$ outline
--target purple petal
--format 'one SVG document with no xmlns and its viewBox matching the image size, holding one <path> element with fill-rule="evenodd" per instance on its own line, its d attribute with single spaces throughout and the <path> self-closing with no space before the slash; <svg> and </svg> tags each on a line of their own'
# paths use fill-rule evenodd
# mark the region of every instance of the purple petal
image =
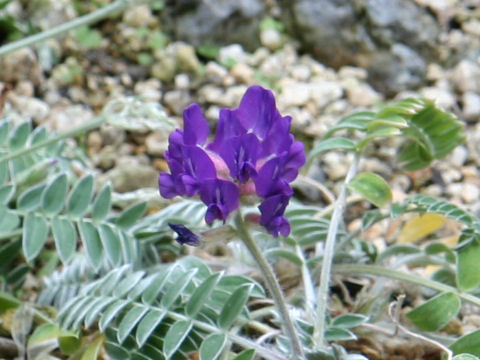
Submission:
<svg viewBox="0 0 480 360">
<path fill-rule="evenodd" d="M 282 178 L 282 168 L 283 162 L 281 158 L 275 157 L 264 164 L 258 172 L 254 179 L 256 190 L 257 195 L 264 197 L 268 197 L 280 193 L 287 196 L 292 196 L 293 191 L 286 180 Z"/>
<path fill-rule="evenodd" d="M 276 107 L 274 95 L 271 91 L 265 89 L 260 86 L 251 86 L 246 92 L 240 104 L 239 108 L 235 110 L 242 126 L 247 130 L 247 132 L 251 131 L 257 135 L 262 140 L 264 139 L 273 123 L 280 115 Z"/>
<path fill-rule="evenodd" d="M 242 135 L 246 133 L 246 131 L 241 124 L 239 120 L 235 111 L 229 109 L 223 108 L 220 110 L 219 119 L 215 139 L 212 143 L 208 145 L 208 149 L 209 149 L 218 153 L 223 145 L 231 138 L 233 137 Z"/>
<path fill-rule="evenodd" d="M 184 121 L 184 141 L 186 145 L 204 145 L 207 139 L 209 134 L 209 130 L 208 123 L 203 114 L 199 105 L 197 104 L 192 104 L 186 108 L 183 115 Z"/>
<path fill-rule="evenodd" d="M 267 157 L 273 154 L 280 154 L 287 151 L 290 147 L 293 141 L 293 136 L 290 134 L 291 118 L 290 116 L 283 117 L 279 116 L 280 117 L 276 118 L 271 127 L 263 142 L 262 156 Z"/>
<path fill-rule="evenodd" d="M 276 195 L 268 198 L 263 201 L 259 207 L 261 214 L 260 220 L 260 224 L 266 228 L 274 237 L 277 237 L 279 233 L 286 237 L 290 232 L 290 226 L 287 219 L 283 215 L 290 198 L 289 196 L 281 195 Z"/>
<path fill-rule="evenodd" d="M 159 176 L 158 181 L 160 193 L 164 198 L 172 198 L 175 196 L 180 195 L 176 190 L 174 178 L 169 174 L 164 172 L 162 172 Z"/>
<path fill-rule="evenodd" d="M 200 193 L 201 200 L 208 206 L 206 219 L 207 223 L 211 223 L 213 220 L 217 219 L 225 221 L 230 212 L 231 212 L 237 208 L 239 204 L 239 189 L 235 184 L 229 181 L 217 179 L 202 181 Z"/>
<path fill-rule="evenodd" d="M 178 242 L 182 245 L 186 245 L 197 246 L 200 244 L 200 240 L 199 236 L 194 233 L 185 226 L 182 224 L 178 224 L 168 223 L 169 227 L 175 232 L 176 232 L 178 236 L 176 240 Z"/>
<path fill-rule="evenodd" d="M 252 176 L 256 175 L 255 165 L 258 157 L 258 153 L 260 148 L 260 144 L 257 138 L 254 134 L 251 133 L 240 136 L 233 137 L 221 147 L 220 154 L 229 168 L 231 177 L 238 180 L 243 183 L 249 180 Z"/>
<path fill-rule="evenodd" d="M 285 158 L 283 167 L 282 172 L 282 178 L 289 182 L 293 181 L 298 175 L 299 170 L 305 163 L 306 159 L 304 145 L 302 142 L 296 141 L 291 146 L 288 153 Z"/>
<path fill-rule="evenodd" d="M 199 147 L 195 146 L 185 146 L 184 153 L 184 164 L 185 172 L 189 175 L 196 179 L 201 180 L 208 179 L 212 179 L 216 178 L 216 172 L 215 165 L 205 151 Z"/>
</svg>

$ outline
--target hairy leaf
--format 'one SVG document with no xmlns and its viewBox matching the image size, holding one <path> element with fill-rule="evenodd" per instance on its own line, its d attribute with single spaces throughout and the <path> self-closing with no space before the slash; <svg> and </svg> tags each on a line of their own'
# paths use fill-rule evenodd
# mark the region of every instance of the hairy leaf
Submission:
<svg viewBox="0 0 480 360">
<path fill-rule="evenodd" d="M 91 200 L 93 192 L 93 175 L 87 175 L 78 181 L 75 186 L 72 190 L 70 196 L 68 200 L 67 209 L 69 215 L 76 217 L 81 217 L 86 212 Z"/>
<path fill-rule="evenodd" d="M 26 260 L 29 262 L 36 258 L 42 249 L 47 239 L 48 233 L 48 225 L 45 219 L 30 212 L 25 218 L 25 222 L 23 226 L 23 249 Z"/>
<path fill-rule="evenodd" d="M 457 294 L 451 293 L 444 293 L 438 295 L 421 305 L 408 312 L 405 316 L 416 325 L 420 329 L 424 331 L 437 331 L 444 327 L 457 314 L 460 309 L 461 302 Z"/>
</svg>

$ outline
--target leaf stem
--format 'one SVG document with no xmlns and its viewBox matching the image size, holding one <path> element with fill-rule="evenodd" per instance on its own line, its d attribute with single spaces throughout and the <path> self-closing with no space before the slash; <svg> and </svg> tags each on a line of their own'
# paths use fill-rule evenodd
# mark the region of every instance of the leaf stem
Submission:
<svg viewBox="0 0 480 360">
<path fill-rule="evenodd" d="M 317 295 L 316 320 L 314 326 L 313 340 L 314 346 L 318 349 L 323 347 L 325 340 L 324 336 L 326 328 L 326 322 L 329 286 L 331 275 L 331 270 L 333 261 L 335 245 L 339 224 L 342 219 L 346 201 L 347 189 L 347 185 L 355 175 L 357 171 L 359 160 L 358 153 L 355 156 L 341 188 L 337 199 L 334 204 L 333 213 L 329 225 L 328 233 L 325 244 L 325 248 L 322 255 L 322 250 L 321 243 L 317 243 L 315 252 L 315 256 L 323 256 L 319 287 Z"/>
<path fill-rule="evenodd" d="M 18 157 L 22 156 L 39 149 L 48 146 L 66 138 L 74 137 L 75 136 L 91 129 L 96 128 L 103 124 L 107 119 L 102 115 L 100 115 L 85 123 L 80 126 L 70 130 L 63 133 L 58 134 L 50 138 L 43 141 L 37 143 L 31 146 L 20 149 L 16 151 L 11 152 L 4 156 L 0 158 L 0 164 Z"/>
<path fill-rule="evenodd" d="M 458 289 L 454 287 L 436 281 L 405 273 L 400 271 L 382 267 L 381 266 L 361 264 L 342 264 L 334 266 L 333 271 L 340 274 L 367 274 L 385 277 L 415 284 L 439 291 L 446 292 L 450 292 L 454 293 L 464 300 L 474 304 L 480 307 L 480 298 L 470 294 L 458 291 Z"/>
<path fill-rule="evenodd" d="M 261 271 L 269 291 L 282 318 L 285 332 L 291 343 L 293 359 L 304 359 L 303 347 L 302 347 L 293 323 L 290 317 L 286 302 L 279 283 L 271 267 L 263 255 L 260 249 L 252 238 L 240 212 L 238 210 L 235 220 L 237 232 L 239 236 L 255 260 Z"/>
<path fill-rule="evenodd" d="M 77 27 L 98 21 L 127 6 L 129 2 L 126 0 L 118 0 L 95 11 L 50 29 L 19 40 L 0 47 L 0 57 L 24 47 L 30 46 L 42 41 L 52 38 Z"/>
</svg>

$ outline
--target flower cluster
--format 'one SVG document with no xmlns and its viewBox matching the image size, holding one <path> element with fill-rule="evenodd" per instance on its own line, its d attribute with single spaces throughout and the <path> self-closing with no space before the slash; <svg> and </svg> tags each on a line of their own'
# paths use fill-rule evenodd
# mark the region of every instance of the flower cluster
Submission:
<svg viewBox="0 0 480 360">
<path fill-rule="evenodd" d="M 304 145 L 295 139 L 291 131 L 291 117 L 279 115 L 272 92 L 259 86 L 252 86 L 246 92 L 238 109 L 221 109 L 217 131 L 214 140 L 208 143 L 209 126 L 198 104 L 192 104 L 184 110 L 184 130 L 176 130 L 169 136 L 169 146 L 166 157 L 171 173 L 160 173 L 159 180 L 160 194 L 167 199 L 177 196 L 193 196 L 198 195 L 207 206 L 205 221 L 210 224 L 216 219 L 225 221 L 228 215 L 238 208 L 241 198 L 256 195 L 261 198 L 259 223 L 263 226 L 276 238 L 279 234 L 286 236 L 290 233 L 290 225 L 283 215 L 293 191 L 289 183 L 295 179 L 301 166 L 305 163 Z"/>
</svg>

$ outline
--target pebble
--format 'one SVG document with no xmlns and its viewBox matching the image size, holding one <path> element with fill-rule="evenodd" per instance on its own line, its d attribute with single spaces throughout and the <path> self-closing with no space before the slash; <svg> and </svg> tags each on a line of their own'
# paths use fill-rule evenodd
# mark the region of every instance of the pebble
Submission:
<svg viewBox="0 0 480 360">
<path fill-rule="evenodd" d="M 150 6 L 146 4 L 141 5 L 129 7 L 128 11 L 124 11 L 123 22 L 130 26 L 138 28 L 141 27 L 147 27 L 155 25 L 158 21 L 154 15 L 152 14 Z"/>
<path fill-rule="evenodd" d="M 464 117 L 468 120 L 474 120 L 480 118 L 480 94 L 473 92 L 469 91 L 462 94 L 462 113 Z"/>
<path fill-rule="evenodd" d="M 282 104 L 286 107 L 295 106 L 303 106 L 309 101 L 311 93 L 311 88 L 309 84 L 305 83 L 294 82 L 284 86 L 282 86 L 281 92 L 278 98 L 278 102 Z"/>
<path fill-rule="evenodd" d="M 325 165 L 324 171 L 327 175 L 329 179 L 334 180 L 339 180 L 345 178 L 349 168 L 350 161 L 347 161 L 347 157 L 337 152 L 331 151 L 325 153 L 322 157 L 322 161 Z"/>
<path fill-rule="evenodd" d="M 223 66 L 215 62 L 211 61 L 210 61 L 206 64 L 205 68 L 206 76 L 209 82 L 219 85 L 222 85 L 226 76 L 228 75 L 228 70 Z"/>
<path fill-rule="evenodd" d="M 167 49 L 170 48 L 170 52 L 171 51 L 175 52 L 178 68 L 180 72 L 195 72 L 199 70 L 201 66 L 200 62 L 196 54 L 195 48 L 191 45 L 181 42 L 175 42 L 177 43 L 170 44 Z"/>
<path fill-rule="evenodd" d="M 459 168 L 463 166 L 468 158 L 468 151 L 466 147 L 462 145 L 461 146 L 457 146 L 448 157 L 448 162 L 454 165 Z"/>
<path fill-rule="evenodd" d="M 112 169 L 108 171 L 100 177 L 100 182 L 104 183 L 111 180 L 113 190 L 122 193 L 132 191 L 143 188 L 153 187 L 154 188 L 158 187 L 158 172 L 149 165 L 142 164 L 140 160 L 136 157 L 126 157 L 118 160 L 116 166 Z"/>
<path fill-rule="evenodd" d="M 51 128 L 59 132 L 65 132 L 81 125 L 90 120 L 94 115 L 93 111 L 89 108 L 83 105 L 77 104 L 79 105 L 61 106 L 57 106 L 52 108 L 46 120 Z"/>
<path fill-rule="evenodd" d="M 241 83 L 250 84 L 254 83 L 254 71 L 250 66 L 245 63 L 237 63 L 236 65 L 232 67 L 231 71 L 231 75 L 233 76 L 235 80 Z"/>
<path fill-rule="evenodd" d="M 368 75 L 368 71 L 362 68 L 350 66 L 344 66 L 340 68 L 338 72 L 338 76 L 340 80 L 345 79 L 354 78 L 359 80 L 364 81 L 367 79 Z"/>
<path fill-rule="evenodd" d="M 168 82 L 172 81 L 176 73 L 177 67 L 176 58 L 168 54 L 164 51 L 159 51 L 155 52 L 157 61 L 152 65 L 151 70 L 151 75 L 155 78 L 160 80 L 164 82 Z"/>
<path fill-rule="evenodd" d="M 181 74 L 177 74 L 174 79 L 175 87 L 180 90 L 187 90 L 191 87 L 189 75 L 183 73 Z"/>
<path fill-rule="evenodd" d="M 272 51 L 274 51 L 280 48 L 284 45 L 284 42 L 282 34 L 278 31 L 274 29 L 263 29 L 260 33 L 260 40 L 261 44 L 267 48 Z"/>
<path fill-rule="evenodd" d="M 342 98 L 344 92 L 341 86 L 337 82 L 329 81 L 318 80 L 310 83 L 311 97 L 312 100 L 318 108 L 322 108 L 328 105 L 341 98 Z"/>
<path fill-rule="evenodd" d="M 472 203 L 478 201 L 480 197 L 480 190 L 476 185 L 467 182 L 463 184 L 463 187 L 461 193 L 461 198 L 467 203 Z"/>
<path fill-rule="evenodd" d="M 451 75 L 451 80 L 457 89 L 462 93 L 468 92 L 468 91 L 480 93 L 480 66 L 469 60 L 461 60 L 455 67 Z"/>
<path fill-rule="evenodd" d="M 28 47 L 25 47 L 18 50 L 0 57 L 0 81 L 9 82 L 13 83 L 24 80 L 33 82 L 33 84 L 38 85 L 40 84 L 43 78 L 42 72 L 33 49 Z"/>
<path fill-rule="evenodd" d="M 444 109 L 448 110 L 452 110 L 456 104 L 456 100 L 453 94 L 448 90 L 437 87 L 426 87 L 422 89 L 421 88 L 420 92 L 422 96 L 432 101 Z"/>
<path fill-rule="evenodd" d="M 219 62 L 223 64 L 227 63 L 233 59 L 237 63 L 246 63 L 249 57 L 247 53 L 246 53 L 241 45 L 237 44 L 227 45 L 229 46 L 220 47 L 218 57 Z"/>
<path fill-rule="evenodd" d="M 312 74 L 310 67 L 304 64 L 298 64 L 300 65 L 293 66 L 290 70 L 290 75 L 291 75 L 293 79 L 300 81 L 308 81 L 310 78 Z"/>
<path fill-rule="evenodd" d="M 161 87 L 162 85 L 158 79 L 152 78 L 142 82 L 137 82 L 134 87 L 134 93 L 138 95 L 146 101 L 151 101 L 160 102 L 162 95 Z"/>
<path fill-rule="evenodd" d="M 175 114 L 181 116 L 185 108 L 193 102 L 188 92 L 183 90 L 173 90 L 165 93 L 163 100 L 166 106 Z"/>
<path fill-rule="evenodd" d="M 44 123 L 50 111 L 50 106 L 45 102 L 39 99 L 21 95 L 16 95 L 13 93 L 9 93 L 8 100 L 24 119 L 32 119 L 35 123 L 40 124 Z"/>
<path fill-rule="evenodd" d="M 360 107 L 367 107 L 372 106 L 382 100 L 382 96 L 372 88 L 369 84 L 365 83 L 353 78 L 351 78 L 343 81 L 342 83 L 346 93 L 346 97 L 352 105 Z"/>
<path fill-rule="evenodd" d="M 146 150 L 149 155 L 156 156 L 162 156 L 168 148 L 168 138 L 167 134 L 162 133 L 158 132 L 153 132 L 145 138 L 145 142 Z"/>
</svg>

